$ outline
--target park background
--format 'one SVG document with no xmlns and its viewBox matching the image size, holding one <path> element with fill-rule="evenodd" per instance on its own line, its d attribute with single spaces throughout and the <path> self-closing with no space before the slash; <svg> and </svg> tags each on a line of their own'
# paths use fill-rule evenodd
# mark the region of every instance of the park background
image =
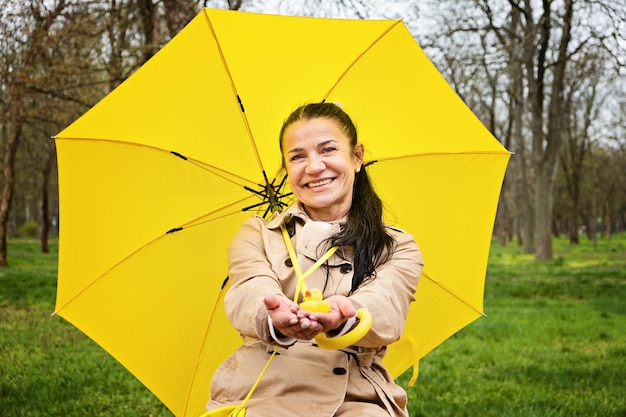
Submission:
<svg viewBox="0 0 626 417">
<path fill-rule="evenodd" d="M 59 213 L 54 141 L 50 139 L 118 85 L 173 37 L 203 6 L 278 14 L 370 19 L 401 18 L 453 88 L 505 147 L 514 152 L 503 184 L 487 278 L 485 308 L 488 315 L 462 331 L 424 359 L 416 386 L 410 389 L 412 415 L 626 416 L 626 374 L 625 310 L 626 254 L 624 232 L 626 225 L 626 4 L 625 0 L 473 0 L 409 1 L 337 0 L 298 1 L 66 0 L 34 1 L 0 0 L 0 124 L 2 173 L 0 177 L 0 405 L 1 415 L 168 415 L 141 385 L 88 339 L 59 318 L 48 317 L 53 310 Z"/>
</svg>

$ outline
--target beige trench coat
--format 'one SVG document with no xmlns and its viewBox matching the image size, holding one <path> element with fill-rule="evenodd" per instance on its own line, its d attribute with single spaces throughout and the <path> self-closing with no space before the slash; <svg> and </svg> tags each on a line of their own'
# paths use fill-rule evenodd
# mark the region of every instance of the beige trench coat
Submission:
<svg viewBox="0 0 626 417">
<path fill-rule="evenodd" d="M 288 348 L 281 347 L 247 405 L 247 416 L 302 416 L 406 416 L 406 393 L 392 378 L 381 362 L 387 346 L 400 338 L 423 265 L 422 256 L 412 236 L 395 228 L 387 228 L 396 241 L 395 251 L 386 263 L 378 267 L 375 279 L 362 286 L 349 297 L 355 306 L 367 308 L 373 315 L 373 327 L 355 346 L 342 350 L 330 351 L 319 348 L 311 341 L 300 341 Z M 221 365 L 213 377 L 210 400 L 207 409 L 240 403 L 249 391 L 276 345 L 270 335 L 263 297 L 267 292 L 282 293 L 293 300 L 297 280 L 280 231 L 280 223 L 287 222 L 302 270 L 306 271 L 328 249 L 320 244 L 338 231 L 339 224 L 329 225 L 311 221 L 297 202 L 267 224 L 261 217 L 253 217 L 244 223 L 234 238 L 229 249 L 229 276 L 233 283 L 225 299 L 226 312 L 232 324 L 239 331 L 246 342 Z M 335 294 L 349 295 L 352 277 L 352 255 L 341 248 L 305 281 L 308 287 L 322 289 L 325 297 Z"/>
</svg>

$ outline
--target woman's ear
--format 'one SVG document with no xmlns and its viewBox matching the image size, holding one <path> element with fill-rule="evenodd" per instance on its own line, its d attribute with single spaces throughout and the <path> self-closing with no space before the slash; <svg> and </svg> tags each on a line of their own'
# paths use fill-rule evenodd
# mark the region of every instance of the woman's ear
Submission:
<svg viewBox="0 0 626 417">
<path fill-rule="evenodd" d="M 361 168 L 363 162 L 364 152 L 364 146 L 360 143 L 358 143 L 355 147 L 354 149 L 355 167 L 356 172 L 359 172 Z"/>
</svg>

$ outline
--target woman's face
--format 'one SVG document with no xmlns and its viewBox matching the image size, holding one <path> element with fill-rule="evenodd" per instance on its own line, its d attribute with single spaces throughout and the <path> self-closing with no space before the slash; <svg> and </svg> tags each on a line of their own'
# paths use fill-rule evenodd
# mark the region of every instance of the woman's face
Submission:
<svg viewBox="0 0 626 417">
<path fill-rule="evenodd" d="M 352 150 L 349 138 L 335 121 L 327 118 L 315 118 L 308 120 L 300 120 L 293 123 L 285 129 L 282 140 L 283 155 L 291 189 L 305 207 L 308 214 L 313 220 L 330 221 L 338 220 L 347 215 L 351 205 L 355 171 L 361 167 L 364 149 L 360 143 Z"/>
</svg>

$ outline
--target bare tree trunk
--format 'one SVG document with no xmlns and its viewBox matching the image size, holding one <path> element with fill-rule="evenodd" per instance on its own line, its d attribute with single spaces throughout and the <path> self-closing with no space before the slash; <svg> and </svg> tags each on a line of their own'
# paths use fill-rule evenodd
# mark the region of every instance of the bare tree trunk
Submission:
<svg viewBox="0 0 626 417">
<path fill-rule="evenodd" d="M 49 186 L 52 169 L 52 161 L 54 156 L 50 149 L 48 149 L 46 153 L 45 159 L 41 173 L 40 195 L 39 208 L 39 239 L 42 253 L 49 253 L 49 248 L 48 239 L 50 228 L 49 197 Z M 46 148 L 51 148 L 47 143 Z"/>
<path fill-rule="evenodd" d="M 197 2 L 190 0 L 163 0 L 165 11 L 165 18 L 170 38 L 174 36 L 198 13 L 197 6 Z"/>
<path fill-rule="evenodd" d="M 509 125 L 508 129 L 510 140 L 509 149 L 513 149 L 515 154 L 509 165 L 510 181 L 514 184 L 512 188 L 515 204 L 513 208 L 514 214 L 512 223 L 514 232 L 517 237 L 518 244 L 523 247 L 525 253 L 533 253 L 534 249 L 533 233 L 534 229 L 534 219 L 527 172 L 526 143 L 523 132 L 523 116 L 525 111 L 524 98 L 524 67 L 526 55 L 520 55 L 520 49 L 525 50 L 524 36 L 512 36 L 515 34 L 524 33 L 521 23 L 522 8 L 516 7 L 511 8 L 507 30 L 502 32 L 493 21 L 491 7 L 487 0 L 481 6 L 490 20 L 490 27 L 502 46 L 508 54 L 508 65 L 507 69 L 511 82 L 509 93 L 510 98 L 509 107 Z M 526 32 L 526 37 L 530 36 Z"/>
<path fill-rule="evenodd" d="M 579 231 L 578 227 L 577 216 L 571 216 L 568 222 L 568 237 L 571 243 L 575 244 L 579 244 L 580 242 L 579 235 L 578 231 Z"/>
<path fill-rule="evenodd" d="M 567 47 L 569 43 L 573 10 L 572 0 L 565 0 L 562 31 L 559 45 L 557 62 L 553 66 L 552 81 L 550 91 L 550 104 L 548 109 L 547 132 L 543 130 L 545 118 L 544 105 L 546 86 L 546 72 L 551 65 L 547 61 L 547 54 L 551 44 L 552 18 L 551 1 L 544 0 L 542 14 L 536 26 L 531 17 L 534 15 L 530 1 L 525 2 L 526 8 L 522 10 L 525 17 L 524 62 L 528 84 L 529 99 L 532 118 L 531 126 L 533 137 L 532 153 L 533 152 L 535 216 L 535 260 L 553 260 L 552 241 L 554 202 L 554 189 L 558 171 L 561 140 L 564 74 L 567 62 Z"/>
<path fill-rule="evenodd" d="M 607 240 L 611 240 L 612 226 L 611 209 L 609 200 L 607 199 L 605 202 L 605 237 Z"/>
<path fill-rule="evenodd" d="M 534 252 L 534 240 L 533 236 L 534 224 L 534 217 L 532 207 L 532 200 L 529 194 L 529 190 L 526 161 L 526 145 L 522 131 L 524 107 L 523 78 L 522 64 L 518 58 L 512 52 L 509 66 L 512 80 L 512 101 L 510 110 L 512 119 L 513 126 L 512 133 L 515 145 L 515 156 L 512 160 L 516 174 L 515 188 L 517 197 L 515 200 L 520 203 L 517 207 L 519 226 L 519 242 L 523 247 L 523 252 L 529 254 Z M 519 14 L 513 13 L 511 25 L 515 33 L 519 24 Z"/>
<path fill-rule="evenodd" d="M 536 260 L 553 260 L 552 238 L 550 225 L 553 217 L 554 207 L 554 191 L 559 165 L 560 149 L 562 142 L 563 119 L 562 115 L 563 105 L 563 94 L 565 78 L 565 72 L 568 60 L 567 50 L 571 37 L 571 28 L 573 12 L 573 0 L 565 0 L 562 31 L 559 45 L 557 61 L 554 65 L 549 111 L 547 139 L 547 144 L 543 147 L 536 149 L 537 159 L 541 159 L 538 165 L 540 169 L 538 173 L 541 177 L 537 182 L 538 190 L 536 204 L 537 221 L 536 230 L 537 241 Z M 550 21 L 550 2 L 543 1 L 548 4 L 544 12 L 546 21 Z M 547 30 L 551 30 L 548 25 Z"/>
<path fill-rule="evenodd" d="M 552 242 L 552 224 L 553 202 L 552 189 L 549 178 L 545 172 L 541 172 L 538 179 L 535 183 L 536 187 L 535 196 L 536 203 L 535 216 L 536 221 L 535 232 L 536 247 L 535 256 L 536 260 L 549 260 L 553 259 Z"/>
<path fill-rule="evenodd" d="M 111 0 L 109 11 L 109 17 L 106 23 L 107 34 L 109 42 L 109 61 L 106 68 L 109 78 L 109 90 L 116 88 L 128 75 L 124 73 L 123 60 L 123 55 L 127 48 L 128 37 L 127 33 L 130 25 L 127 7 L 123 4 L 118 4 L 116 0 Z M 144 50 L 145 55 L 154 48 L 158 47 L 154 39 L 146 39 L 146 42 L 150 41 L 150 44 L 146 43 Z M 149 0 L 144 3 L 151 3 Z M 140 10 L 142 6 L 139 4 Z"/>
<path fill-rule="evenodd" d="M 8 134 L 4 149 L 3 170 L 4 181 L 0 195 L 0 267 L 8 267 L 8 262 L 7 255 L 8 251 L 7 246 L 7 238 L 8 232 L 7 228 L 12 199 L 14 191 L 15 175 L 14 167 L 15 165 L 15 157 L 19 142 L 23 125 L 17 109 L 10 110 Z"/>
<path fill-rule="evenodd" d="M 531 116 L 532 148 L 532 162 L 534 170 L 534 188 L 533 237 L 536 245 L 535 250 L 536 258 L 540 259 L 546 256 L 551 257 L 551 198 L 548 194 L 546 179 L 546 162 L 543 153 L 543 148 L 545 140 L 543 128 L 544 118 L 544 81 L 546 69 L 546 54 L 549 46 L 550 30 L 549 4 L 540 21 L 540 25 L 536 26 L 532 17 L 534 13 L 532 9 L 532 3 L 528 1 L 525 9 L 517 9 L 525 16 L 519 20 L 525 22 L 523 45 L 523 61 L 528 87 L 528 99 Z"/>
<path fill-rule="evenodd" d="M 141 18 L 144 41 L 144 51 L 143 60 L 144 62 L 151 58 L 159 49 L 159 39 L 160 37 L 158 27 L 158 20 L 157 5 L 152 2 L 152 0 L 137 0 L 137 4 Z"/>
<path fill-rule="evenodd" d="M 597 189 L 597 176 L 594 158 L 594 154 L 593 149 L 590 153 L 591 163 L 591 170 L 593 177 L 592 184 L 593 184 L 591 192 L 592 193 L 591 200 L 591 211 L 590 220 L 588 226 L 588 233 L 593 242 L 594 249 L 597 245 L 597 195 L 596 197 Z"/>
<path fill-rule="evenodd" d="M 521 212 L 520 227 L 519 226 L 520 242 L 524 253 L 529 254 L 533 253 L 535 248 L 534 230 L 535 218 L 533 207 L 533 200 L 530 195 L 530 188 L 527 177 L 526 157 L 526 153 L 524 149 L 520 147 L 520 152 L 515 165 L 518 175 L 516 186 L 518 195 L 521 196 L 519 200 Z"/>
</svg>

